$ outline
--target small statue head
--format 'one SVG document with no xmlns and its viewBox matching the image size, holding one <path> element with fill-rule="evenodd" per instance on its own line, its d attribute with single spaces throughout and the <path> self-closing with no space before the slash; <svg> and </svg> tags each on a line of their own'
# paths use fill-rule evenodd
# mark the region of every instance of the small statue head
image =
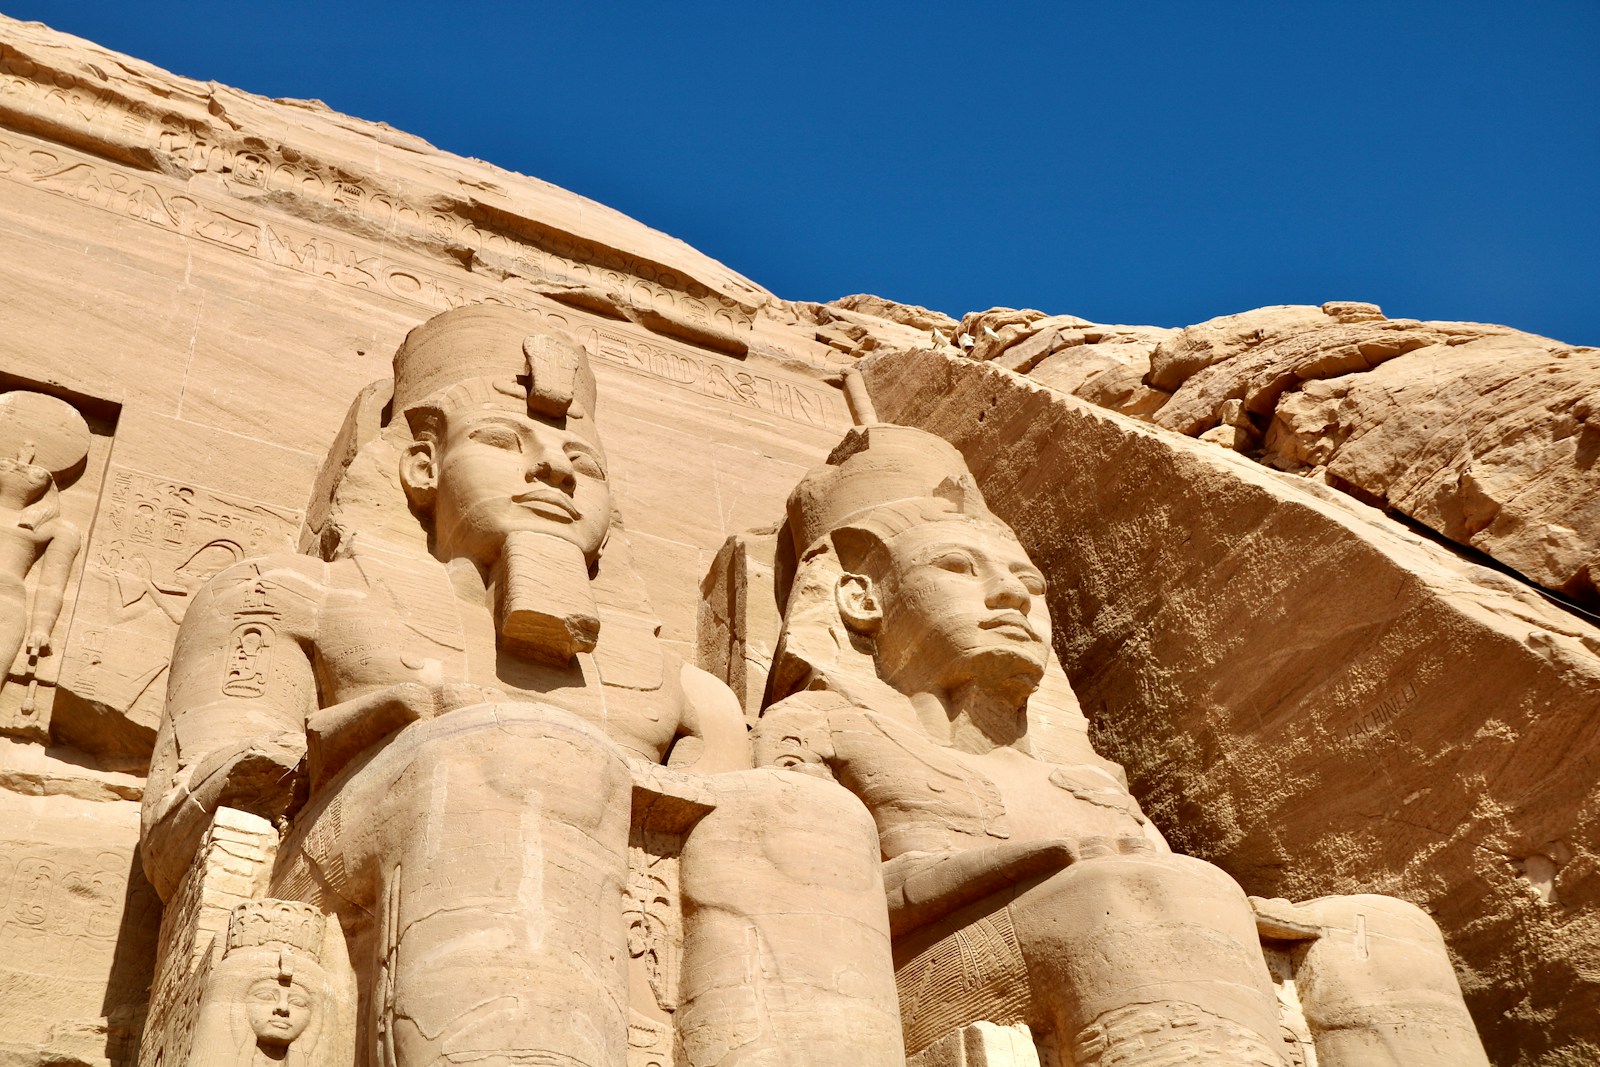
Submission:
<svg viewBox="0 0 1600 1067">
<path fill-rule="evenodd" d="M 50 472 L 41 466 L 16 458 L 0 458 L 0 503 L 23 511 L 18 524 L 29 529 L 36 529 L 59 513 L 58 495 Z"/>
<path fill-rule="evenodd" d="M 473 305 L 440 315 L 412 331 L 396 354 L 393 412 L 408 422 L 412 440 L 401 459 L 400 476 L 411 507 L 431 523 L 435 552 L 445 558 L 464 556 L 487 566 L 496 559 L 508 533 L 531 530 L 573 543 L 591 565 L 597 559 L 611 523 L 612 507 L 605 457 L 595 425 L 595 380 L 583 350 L 570 342 L 544 332 L 523 312 L 497 305 Z"/>
<path fill-rule="evenodd" d="M 268 1048 L 284 1048 L 304 1034 L 310 1021 L 319 990 L 325 978 L 317 964 L 297 959 L 291 950 L 284 948 L 277 951 L 275 960 L 263 959 L 268 965 L 250 985 L 246 993 L 248 1018 L 259 1045 Z"/>
<path fill-rule="evenodd" d="M 1044 604 L 1044 580 L 1008 527 L 988 511 L 958 451 L 940 438 L 906 427 L 878 425 L 853 429 L 824 465 L 809 472 L 789 499 L 789 531 L 799 559 L 785 612 L 785 629 L 773 675 L 773 699 L 816 683 L 818 674 L 860 675 L 866 671 L 904 696 L 974 684 L 999 688 L 1021 702 L 1039 685 L 1050 660 L 1050 620 Z"/>
<path fill-rule="evenodd" d="M 272 1062 L 308 1063 L 333 1015 L 333 985 L 319 958 L 327 922 L 315 907 L 284 900 L 257 900 L 238 905 L 230 916 L 225 953 L 209 974 L 196 1033 L 198 1061 L 219 1067 L 260 1062 L 257 1054 Z"/>
<path fill-rule="evenodd" d="M 19 390 L 0 394 L 0 502 L 23 511 L 20 526 L 35 530 L 59 513 L 58 480 L 82 468 L 90 442 L 90 432 L 81 414 L 69 403 L 45 394 Z"/>
</svg>

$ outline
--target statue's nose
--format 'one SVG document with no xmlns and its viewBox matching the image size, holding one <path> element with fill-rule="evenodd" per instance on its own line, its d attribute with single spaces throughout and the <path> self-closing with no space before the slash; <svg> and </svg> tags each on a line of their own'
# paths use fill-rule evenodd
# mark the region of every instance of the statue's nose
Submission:
<svg viewBox="0 0 1600 1067">
<path fill-rule="evenodd" d="M 274 1014 L 287 1017 L 290 1013 L 289 988 L 280 986 L 276 1003 L 274 1009 Z"/>
<path fill-rule="evenodd" d="M 576 486 L 576 473 L 571 461 L 560 448 L 543 447 L 530 457 L 526 476 L 528 481 L 541 481 L 569 495 L 574 493 Z"/>
<path fill-rule="evenodd" d="M 998 568 L 990 575 L 990 585 L 987 603 L 988 607 L 1018 610 L 1026 614 L 1031 606 L 1031 595 L 1019 577 L 1007 569 Z"/>
</svg>

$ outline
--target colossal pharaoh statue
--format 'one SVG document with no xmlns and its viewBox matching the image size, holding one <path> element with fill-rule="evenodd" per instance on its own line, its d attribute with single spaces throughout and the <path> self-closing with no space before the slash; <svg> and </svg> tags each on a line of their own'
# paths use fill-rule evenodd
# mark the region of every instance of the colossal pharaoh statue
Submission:
<svg viewBox="0 0 1600 1067">
<path fill-rule="evenodd" d="M 657 1011 L 676 1010 L 666 1044 L 695 1062 L 898 1064 L 901 1055 L 881 891 L 868 816 L 851 796 L 829 785 L 751 766 L 742 712 L 723 684 L 670 656 L 657 641 L 613 509 L 595 416 L 595 381 L 582 350 L 541 333 L 520 311 L 484 304 L 446 313 L 413 330 L 395 356 L 394 377 L 356 400 L 312 505 L 314 555 L 249 559 L 218 574 L 192 601 L 177 638 L 167 702 L 145 799 L 143 857 L 151 882 L 170 899 L 217 808 L 227 805 L 278 821 L 282 832 L 267 896 L 310 905 L 341 924 L 358 991 L 357 1063 L 399 1067 L 453 1063 L 606 1067 L 671 1060 L 637 1056 L 642 960 Z M 648 884 L 630 933 L 624 890 L 654 877 L 629 868 L 648 817 L 684 834 L 676 871 L 687 913 L 675 976 L 662 977 L 664 954 L 644 944 L 672 887 Z"/>
<path fill-rule="evenodd" d="M 756 744 L 759 761 L 836 779 L 863 800 L 874 816 L 883 863 L 907 1052 L 916 1055 L 968 1023 L 1027 1024 L 1073 1066 L 1197 1063 L 1274 1067 L 1303 1060 L 1308 1030 L 1323 1067 L 1486 1064 L 1437 930 L 1421 911 L 1389 897 L 1332 898 L 1304 905 L 1252 900 L 1218 867 L 1171 852 L 1127 790 L 1119 768 L 1094 753 L 1051 647 L 1043 579 L 1008 528 L 988 511 L 958 451 L 937 437 L 901 426 L 856 428 L 790 497 L 787 531 L 795 552 L 791 573 L 778 575 L 784 619 Z M 1298 965 L 1299 1005 L 1281 1006 L 1262 950 L 1264 937 Z"/>
</svg>

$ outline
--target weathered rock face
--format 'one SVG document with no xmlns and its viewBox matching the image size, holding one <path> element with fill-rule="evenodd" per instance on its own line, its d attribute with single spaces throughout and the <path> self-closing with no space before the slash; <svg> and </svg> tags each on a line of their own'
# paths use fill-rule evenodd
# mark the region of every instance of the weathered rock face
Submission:
<svg viewBox="0 0 1600 1067">
<path fill-rule="evenodd" d="M 764 710 L 781 628 L 817 622 L 776 591 L 798 562 L 774 524 L 790 491 L 871 408 L 852 369 L 864 361 L 883 417 L 924 425 L 961 446 L 991 504 L 1051 575 L 1060 655 L 1097 723 L 1098 756 L 1060 665 L 1050 661 L 1027 713 L 1035 736 L 996 757 L 1044 776 L 1003 781 L 1029 862 L 1119 858 L 1094 870 L 1211 886 L 1250 971 L 1249 1047 L 1271 1063 L 1275 1022 L 1302 1047 L 1351 1005 L 1285 991 L 1294 969 L 1336 991 L 1363 966 L 1368 935 L 1439 958 L 1430 920 L 1397 900 L 1355 896 L 1311 907 L 1243 899 L 1218 871 L 1169 854 L 1154 831 L 1040 842 L 1033 813 L 1080 801 L 1145 826 L 1109 755 L 1170 837 L 1262 893 L 1394 893 L 1438 917 L 1499 1063 L 1584 1055 L 1583 1023 L 1595 1009 L 1595 631 L 1504 576 L 1462 563 L 1371 508 L 1397 510 L 1579 600 L 1594 593 L 1593 354 L 1493 326 L 1389 322 L 1370 304 L 1261 310 L 1179 331 L 1001 309 L 954 318 L 870 296 L 791 304 L 679 242 L 581 197 L 305 101 L 274 101 L 176 76 L 41 27 L 0 21 L 0 599 L 0 736 L 0 1064 L 349 1064 L 379 1047 L 399 1067 L 436 1060 L 430 1011 L 469 1031 L 502 982 L 519 982 L 570 1025 L 546 1048 L 515 1013 L 486 1010 L 471 1051 L 710 1066 L 779 1047 L 819 1067 L 903 1062 L 897 996 L 968 983 L 969 932 L 1000 954 L 1018 949 L 994 924 L 953 916 L 927 945 L 889 924 L 877 826 L 849 790 L 794 772 L 754 771 L 743 723 Z M 977 1015 L 955 994 L 916 1015 L 917 1067 L 984 1055 L 1016 1067 L 1038 1063 L 1011 991 Z M 1115 1014 L 1042 1039 L 1047 1057 L 1141 1034 L 1125 973 L 1102 974 Z M 987 824 L 983 793 L 949 797 L 888 746 L 851 766 Z M 911 913 L 994 884 L 915 865 L 889 870 Z M 472 959 L 475 935 L 497 922 L 524 950 L 492 978 Z M 959 458 L 914 497 L 983 509 Z M 860 656 L 833 696 L 873 692 L 872 629 L 836 637 Z M 1475 1045 L 1442 965 L 1424 989 L 1455 1035 Z M 966 546 L 1028 568 L 998 526 Z M 915 670 L 879 693 L 891 711 L 922 696 Z M 451 926 L 467 882 L 498 905 Z M 1223 1047 L 1239 1032 L 1175 1008 Z M 937 732 L 911 746 L 936 765 L 951 758 Z M 1298 478 L 1148 423 L 1241 450 Z M 1138 927 L 1137 893 L 1108 901 Z M 584 511 L 604 482 L 610 521 Z"/>
<path fill-rule="evenodd" d="M 1600 1000 L 1592 963 L 1600 949 L 1600 900 L 1593 810 L 1600 797 L 1595 751 L 1600 680 L 1600 630 L 1498 573 L 1463 561 L 1341 493 L 1102 410 L 989 364 L 927 352 L 880 355 L 864 365 L 879 417 L 928 429 L 960 446 L 995 512 L 1012 524 L 1050 581 L 1056 645 L 1103 751 L 1127 765 L 1135 794 L 1178 848 L 1219 862 L 1252 893 L 1301 897 L 1366 888 L 1422 903 L 1438 920 L 1458 960 L 1468 1001 L 1498 1063 L 1581 1062 L 1597 1052 L 1575 1020 L 1593 1017 Z"/>
<path fill-rule="evenodd" d="M 881 348 L 958 350 L 1110 409 L 1239 451 L 1276 468 L 1304 475 L 1409 518 L 1450 540 L 1483 552 L 1501 564 L 1593 611 L 1600 603 L 1593 576 L 1600 547 L 1600 476 L 1594 462 L 1600 439 L 1590 427 L 1600 392 L 1600 350 L 1573 346 L 1503 327 L 1483 324 L 1386 319 L 1376 305 L 1346 301 L 1314 306 L 1275 306 L 1222 317 L 1182 329 L 1100 325 L 1079 318 L 1000 308 L 969 314 L 952 330 L 932 331 L 932 343 L 909 345 L 887 327 L 858 326 L 857 355 Z M 863 303 L 859 310 L 899 322 L 904 313 Z"/>
</svg>

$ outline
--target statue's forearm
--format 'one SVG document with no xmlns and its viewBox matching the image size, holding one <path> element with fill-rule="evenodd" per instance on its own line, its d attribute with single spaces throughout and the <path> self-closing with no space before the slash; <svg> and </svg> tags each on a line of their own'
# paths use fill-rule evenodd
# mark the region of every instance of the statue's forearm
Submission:
<svg viewBox="0 0 1600 1067">
<path fill-rule="evenodd" d="M 965 905 L 981 899 L 1020 881 L 1064 868 L 1076 858 L 1076 848 L 1064 840 L 1055 839 L 1043 841 L 1009 842 L 932 857 L 903 856 L 884 865 L 891 931 L 896 937 L 933 921 Z"/>
<path fill-rule="evenodd" d="M 307 720 L 308 762 L 313 790 L 330 779 L 369 748 L 410 723 L 436 713 L 434 693 L 419 683 L 401 683 L 313 712 Z"/>
</svg>

